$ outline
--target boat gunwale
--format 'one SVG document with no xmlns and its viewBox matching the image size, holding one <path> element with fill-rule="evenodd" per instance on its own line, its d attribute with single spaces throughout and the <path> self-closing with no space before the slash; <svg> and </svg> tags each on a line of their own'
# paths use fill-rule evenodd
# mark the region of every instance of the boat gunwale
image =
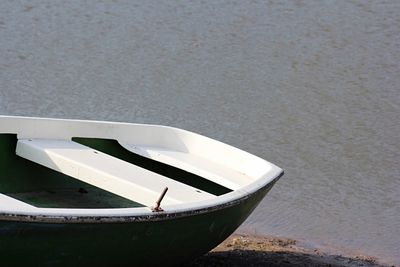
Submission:
<svg viewBox="0 0 400 267">
<path fill-rule="evenodd" d="M 238 205 L 262 191 L 272 187 L 283 175 L 284 171 L 282 170 L 278 175 L 253 192 L 245 194 L 243 196 L 233 199 L 231 199 L 223 203 L 219 203 L 215 205 L 201 206 L 195 206 L 194 208 L 178 209 L 160 212 L 153 212 L 146 208 L 130 208 L 116 209 L 119 210 L 131 210 L 144 209 L 148 210 L 146 213 L 140 214 L 129 213 L 125 215 L 119 214 L 101 215 L 57 214 L 38 214 L 30 212 L 16 212 L 14 213 L 0 212 L 0 222 L 5 221 L 32 222 L 39 223 L 54 223 L 58 224 L 75 223 L 125 223 L 138 222 L 161 221 L 181 218 L 208 213 L 221 210 Z M 67 210 L 117 210 L 115 209 L 64 209 Z M 39 210 L 56 210 L 52 208 L 42 208 Z"/>
</svg>

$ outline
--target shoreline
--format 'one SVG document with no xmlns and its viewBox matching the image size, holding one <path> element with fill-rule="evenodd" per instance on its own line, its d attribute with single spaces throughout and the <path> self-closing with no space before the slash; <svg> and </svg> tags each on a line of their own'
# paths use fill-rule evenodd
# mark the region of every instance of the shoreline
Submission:
<svg viewBox="0 0 400 267">
<path fill-rule="evenodd" d="M 254 266 L 269 266 L 273 267 L 282 266 L 290 267 L 297 266 L 308 266 L 315 267 L 319 266 L 340 267 L 354 267 L 358 266 L 371 267 L 380 267 L 395 266 L 382 263 L 377 258 L 370 256 L 358 254 L 342 255 L 331 253 L 319 248 L 308 248 L 299 241 L 293 239 L 270 236 L 258 236 L 246 234 L 233 234 L 210 252 L 181 267 L 230 266 L 234 267 L 243 266 L 249 267 Z"/>
</svg>

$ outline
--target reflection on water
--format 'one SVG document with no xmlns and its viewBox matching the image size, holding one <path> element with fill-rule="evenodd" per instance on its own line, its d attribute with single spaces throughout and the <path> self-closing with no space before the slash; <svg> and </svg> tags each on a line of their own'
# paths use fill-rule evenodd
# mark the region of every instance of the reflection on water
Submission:
<svg viewBox="0 0 400 267">
<path fill-rule="evenodd" d="M 400 185 L 398 163 L 400 159 L 399 89 L 400 35 L 400 3 L 395 1 L 295 1 L 207 2 L 154 3 L 149 1 L 138 4 L 120 0 L 111 2 L 94 3 L 39 1 L 26 3 L 0 2 L 0 113 L 6 114 L 107 120 L 167 124 L 198 132 L 242 148 L 284 167 L 286 174 L 242 228 L 255 232 L 303 238 L 311 241 L 352 248 L 400 262 Z"/>
</svg>

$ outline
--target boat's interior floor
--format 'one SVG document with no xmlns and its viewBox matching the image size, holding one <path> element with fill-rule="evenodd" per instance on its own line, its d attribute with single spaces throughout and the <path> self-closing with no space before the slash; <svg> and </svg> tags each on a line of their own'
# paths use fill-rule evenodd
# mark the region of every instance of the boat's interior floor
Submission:
<svg viewBox="0 0 400 267">
<path fill-rule="evenodd" d="M 117 208 L 115 207 L 121 208 L 144 207 L 140 204 L 119 196 L 86 184 L 84 187 L 60 188 L 51 188 L 46 190 L 45 188 L 37 191 L 10 193 L 6 195 L 37 207 L 50 208 Z"/>
<path fill-rule="evenodd" d="M 0 193 L 22 201 L 35 207 L 58 208 L 117 208 L 140 207 L 145 206 L 139 203 L 101 189 L 97 187 L 73 178 L 65 174 L 51 169 L 16 155 L 16 148 L 18 140 L 16 134 L 0 134 Z M 186 171 L 154 160 L 134 153 L 121 146 L 116 140 L 92 138 L 81 138 L 77 137 L 72 139 L 75 142 L 100 151 L 120 160 L 130 163 L 183 184 L 193 187 L 213 195 L 218 196 L 232 191 L 232 190 L 195 174 Z"/>
</svg>

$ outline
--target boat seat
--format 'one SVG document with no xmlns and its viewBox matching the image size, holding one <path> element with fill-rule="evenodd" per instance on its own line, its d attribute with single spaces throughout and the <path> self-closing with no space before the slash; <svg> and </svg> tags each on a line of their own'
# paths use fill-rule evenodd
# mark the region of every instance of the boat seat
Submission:
<svg viewBox="0 0 400 267">
<path fill-rule="evenodd" d="M 34 209 L 37 208 L 33 206 L 21 201 L 16 199 L 0 193 L 0 211 L 5 210 L 27 210 Z"/>
<path fill-rule="evenodd" d="M 245 186 L 253 182 L 255 180 L 250 177 L 233 169 L 200 156 L 193 154 L 179 151 L 169 150 L 157 147 L 153 147 L 137 146 L 129 144 L 120 144 L 130 151 L 151 159 L 170 165 L 189 172 L 221 185 L 232 190 L 236 190 Z"/>
<path fill-rule="evenodd" d="M 162 201 L 162 206 L 169 205 L 201 201 L 210 199 L 215 197 L 214 195 L 158 174 L 85 146 L 72 141 L 66 140 L 30 139 L 20 139 L 17 143 L 16 154 L 27 159 L 85 182 L 105 190 L 150 207 L 154 206 L 159 197 L 167 186 L 169 190 Z"/>
</svg>

